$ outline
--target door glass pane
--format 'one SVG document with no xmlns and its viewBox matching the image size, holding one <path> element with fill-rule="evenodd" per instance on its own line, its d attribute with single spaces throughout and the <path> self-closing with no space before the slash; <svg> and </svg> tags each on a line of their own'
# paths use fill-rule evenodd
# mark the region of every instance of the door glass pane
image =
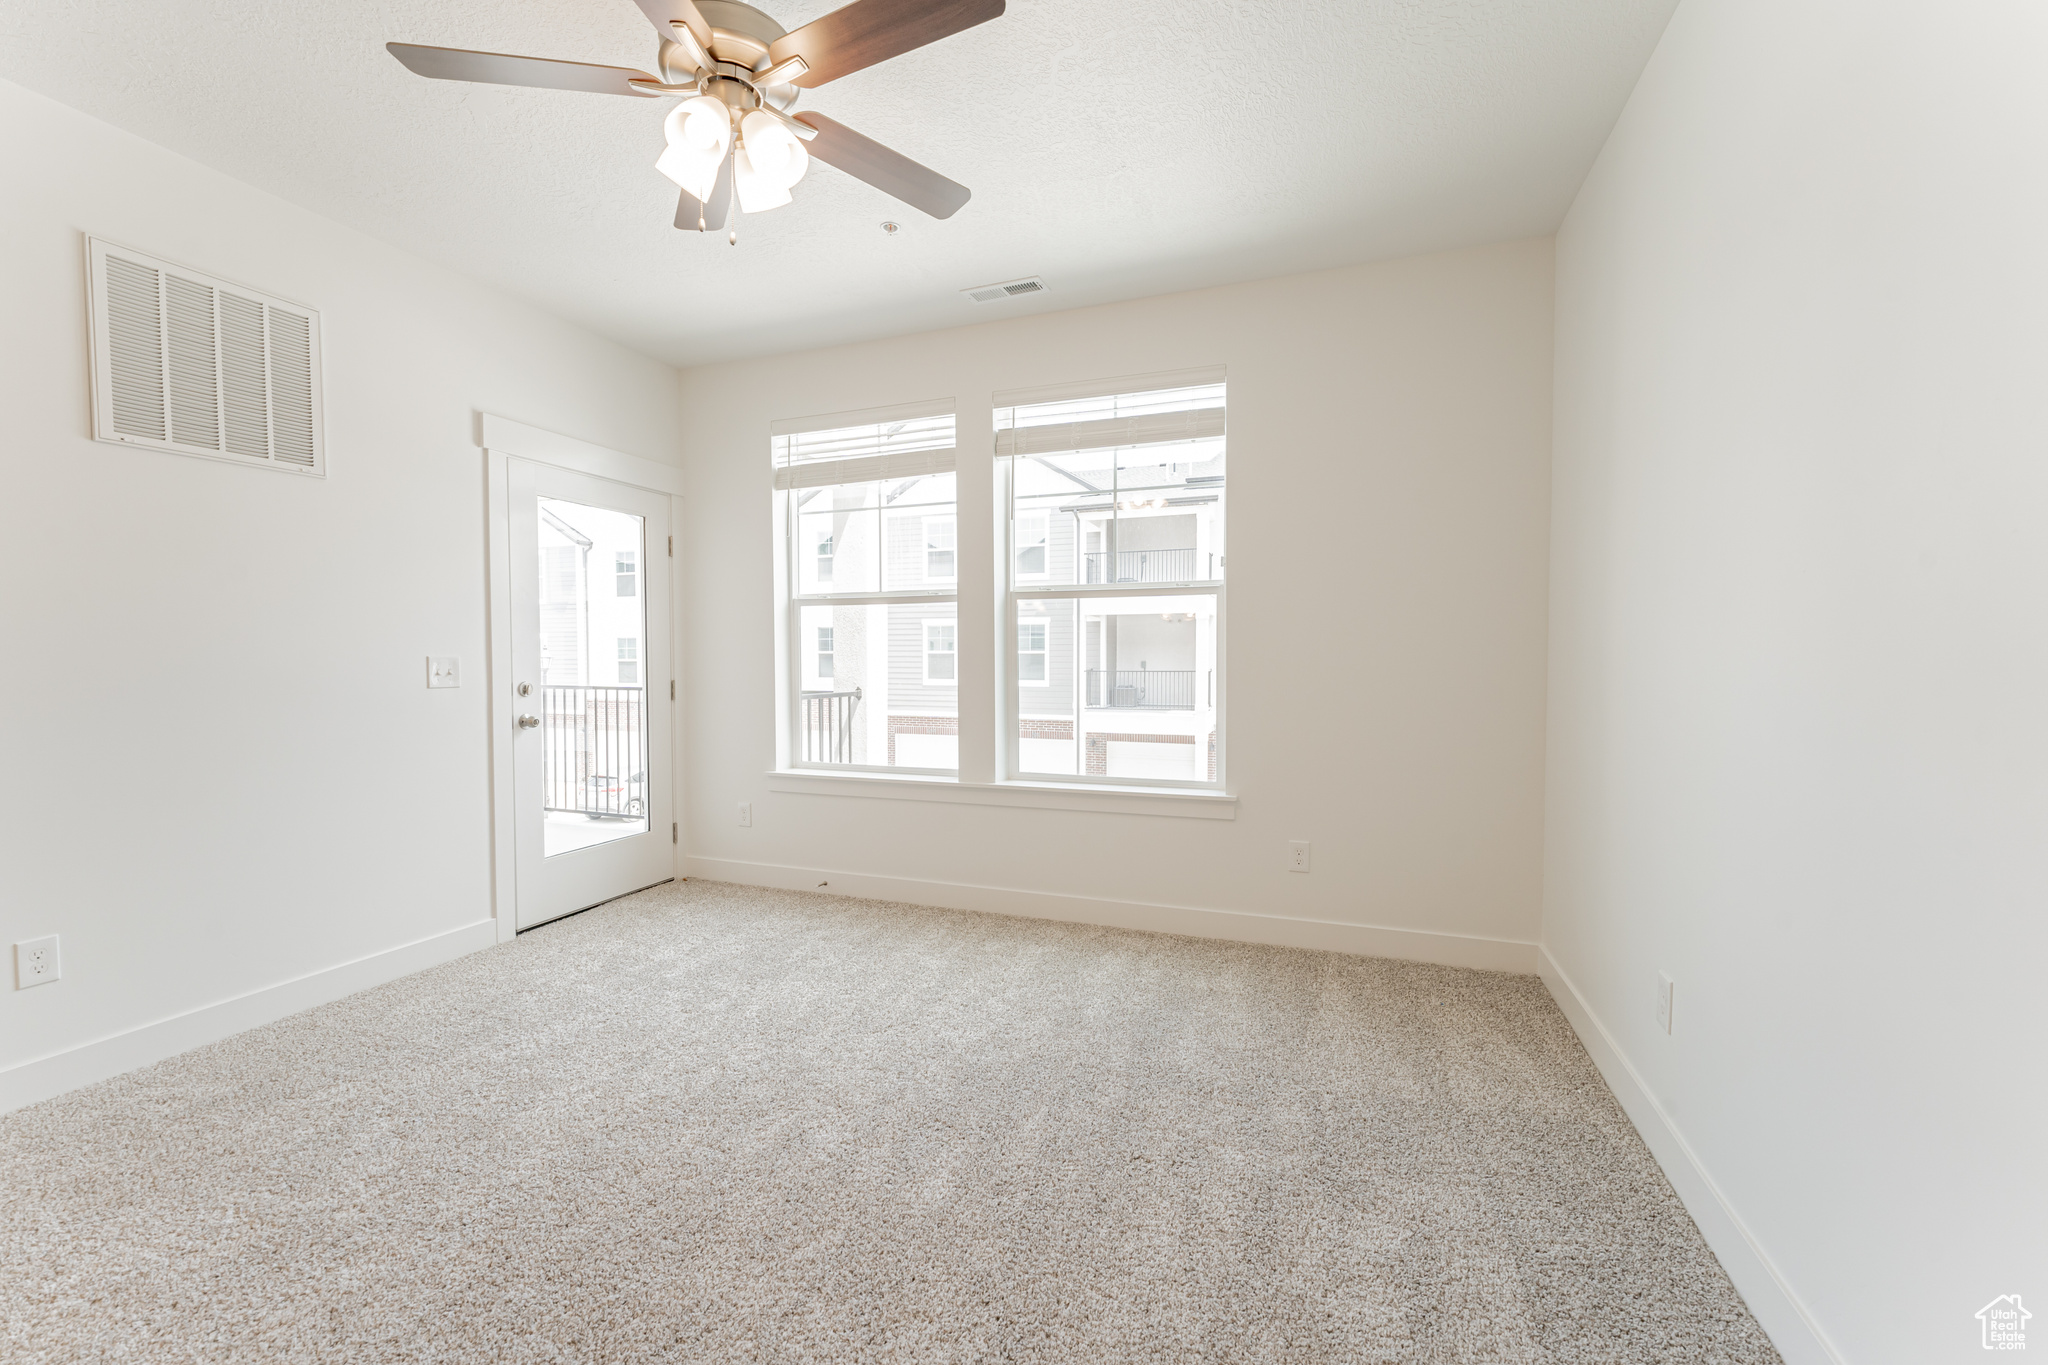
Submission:
<svg viewBox="0 0 2048 1365">
<path fill-rule="evenodd" d="M 644 520 L 633 514 L 541 497 L 538 516 L 539 562 L 540 711 L 544 749 L 544 855 L 550 857 L 648 831 L 646 625 L 637 569 L 644 562 Z"/>
</svg>

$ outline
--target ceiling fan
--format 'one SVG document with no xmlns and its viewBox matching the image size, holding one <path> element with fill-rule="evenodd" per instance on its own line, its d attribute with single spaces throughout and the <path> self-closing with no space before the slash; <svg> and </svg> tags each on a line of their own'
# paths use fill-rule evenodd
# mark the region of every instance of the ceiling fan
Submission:
<svg viewBox="0 0 2048 1365">
<path fill-rule="evenodd" d="M 741 0 L 635 0 L 661 36 L 656 64 L 661 77 L 635 69 L 393 42 L 386 47 L 407 69 L 430 78 L 605 93 L 631 97 L 680 99 L 663 125 L 668 145 L 655 167 L 682 188 L 674 226 L 699 232 L 725 231 L 734 209 L 753 214 L 792 202 L 790 192 L 815 157 L 939 219 L 948 218 L 970 199 L 969 189 L 819 113 L 789 114 L 801 92 L 1003 15 L 1006 0 L 857 0 L 791 32 Z"/>
</svg>

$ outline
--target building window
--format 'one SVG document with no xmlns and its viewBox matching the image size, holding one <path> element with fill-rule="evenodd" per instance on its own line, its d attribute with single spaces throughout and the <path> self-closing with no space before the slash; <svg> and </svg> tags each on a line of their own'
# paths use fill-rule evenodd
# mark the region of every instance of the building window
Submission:
<svg viewBox="0 0 2048 1365">
<path fill-rule="evenodd" d="M 1016 576 L 1021 580 L 1045 578 L 1049 572 L 1048 545 L 1052 513 L 1045 508 L 1020 512 L 1016 526 Z"/>
<path fill-rule="evenodd" d="M 923 622 L 924 654 L 924 682 L 929 685 L 947 686 L 957 684 L 957 626 L 954 620 L 933 620 Z"/>
<path fill-rule="evenodd" d="M 956 522 L 953 516 L 925 517 L 923 524 L 925 565 L 923 574 L 927 580 L 948 581 L 956 578 Z"/>
<path fill-rule="evenodd" d="M 789 594 L 781 609 L 788 663 L 785 762 L 793 766 L 951 773 L 958 763 L 954 421 L 950 403 L 898 410 L 890 420 L 878 421 L 873 413 L 779 423 L 770 431 L 770 450 Z"/>
<path fill-rule="evenodd" d="M 617 680 L 619 686 L 638 686 L 640 682 L 639 670 L 638 639 L 633 637 L 618 637 L 617 642 Z"/>
<path fill-rule="evenodd" d="M 1126 384 L 1103 394 L 1017 395 L 993 414 L 1012 539 L 1008 595 L 1016 629 L 1007 678 L 1015 721 L 1008 743 L 1009 773 L 1023 778 L 1186 786 L 1221 786 L 1223 695 L 1219 680 L 1225 569 L 1225 386 L 1218 372 L 1145 387 Z"/>
<path fill-rule="evenodd" d="M 1041 620 L 1020 620 L 1018 625 L 1017 674 L 1020 686 L 1043 686 L 1048 684 L 1047 653 L 1048 622 Z"/>
<path fill-rule="evenodd" d="M 633 597 L 637 595 L 636 551 L 622 549 L 615 554 L 615 573 L 616 597 Z"/>
</svg>

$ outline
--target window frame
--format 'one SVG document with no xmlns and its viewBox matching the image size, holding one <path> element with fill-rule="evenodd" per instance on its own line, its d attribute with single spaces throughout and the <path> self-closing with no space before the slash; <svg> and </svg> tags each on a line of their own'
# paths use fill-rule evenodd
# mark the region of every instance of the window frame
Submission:
<svg viewBox="0 0 2048 1365">
<path fill-rule="evenodd" d="M 959 655 L 957 614 L 958 516 L 957 448 L 927 440 L 900 457 L 871 449 L 857 449 L 844 458 L 785 464 L 778 454 L 782 440 L 817 433 L 833 437 L 870 426 L 886 437 L 897 422 L 929 427 L 933 419 L 944 419 L 944 430 L 957 434 L 956 403 L 944 400 L 771 423 L 771 468 L 774 472 L 774 515 L 779 539 L 777 608 L 781 634 L 778 690 L 784 692 L 782 734 L 778 739 L 777 771 L 829 777 L 890 777 L 957 782 L 959 770 L 805 760 L 802 740 L 806 653 L 816 660 L 801 626 L 806 608 L 945 604 L 955 625 L 955 656 Z M 889 483 L 915 474 L 953 478 L 952 516 L 955 520 L 955 577 L 920 586 L 889 588 L 888 552 L 890 514 L 884 501 L 874 507 L 875 589 L 829 592 L 827 580 L 813 577 L 814 591 L 804 592 L 804 558 L 817 555 L 818 542 L 804 536 L 801 504 L 806 493 L 839 486 Z M 909 517 L 922 537 L 924 515 L 913 511 Z M 920 626 L 919 678 L 927 669 Z M 833 536 L 834 577 L 842 549 Z M 920 542 L 919 578 L 925 562 Z"/>
<path fill-rule="evenodd" d="M 1073 385 L 1050 391 L 999 393 L 992 398 L 999 434 L 995 490 L 1003 538 L 1002 619 L 997 638 L 1003 643 L 998 675 L 1002 698 L 1002 780 L 1033 786 L 1140 788 L 1221 794 L 1228 791 L 1227 745 L 1228 577 L 1157 582 L 1086 583 L 1085 529 L 1076 523 L 1073 584 L 1052 583 L 1049 520 L 1046 580 L 1020 575 L 1016 564 L 1019 545 L 1015 468 L 1027 455 L 1000 453 L 1003 410 L 1050 402 L 1152 392 L 1176 386 L 1228 385 L 1221 368 L 1173 375 L 1143 376 L 1091 385 Z M 1216 750 L 1216 777 L 1196 780 L 1040 772 L 1021 767 L 1021 695 L 1030 684 L 1020 681 L 1018 635 L 1021 602 L 1075 602 L 1073 741 L 1079 747 L 1085 734 L 1085 604 L 1092 599 L 1126 599 L 1149 597 L 1209 597 L 1214 600 L 1213 695 L 1204 709 L 1212 711 Z M 1218 517 L 1228 517 L 1227 386 L 1223 394 L 1225 474 L 1217 489 Z M 1199 730 L 1194 737 L 1198 757 L 1197 771 L 1203 770 L 1203 738 Z M 1225 568 L 1223 556 L 1211 554 L 1215 569 Z M 1113 455 L 1112 468 L 1122 468 L 1125 459 Z M 1143 447 L 1095 447 L 1119 452 Z M 1104 553 L 1110 553 L 1112 537 L 1104 536 Z M 1083 755 L 1077 752 L 1077 769 L 1086 767 Z M 1051 673 L 1049 628 L 1047 673 Z M 1114 504 L 1117 489 L 1107 490 Z M 1198 698 L 1207 691 L 1198 684 Z"/>
<path fill-rule="evenodd" d="M 1075 449 L 1115 449 L 1120 470 L 1140 448 L 1192 441 L 1209 446 L 1197 459 L 1214 461 L 1223 430 L 1224 370 L 1213 368 L 990 395 L 998 426 L 989 482 L 964 476 L 958 449 L 934 444 L 862 444 L 861 424 L 943 413 L 957 442 L 957 406 L 920 403 L 824 418 L 778 420 L 771 424 L 778 627 L 776 685 L 784 694 L 773 772 L 799 784 L 789 789 L 855 794 L 928 792 L 927 797 L 1106 811 L 1128 810 L 1234 819 L 1227 763 L 1228 588 L 1221 551 L 1227 503 L 1227 462 L 1188 482 L 1190 493 L 1212 480 L 1217 505 L 1202 524 L 1196 544 L 1214 578 L 1088 584 L 1082 526 L 1076 519 L 1072 546 L 1057 547 L 1059 507 L 1040 502 L 1037 515 L 1018 516 L 1014 470 L 1031 452 L 1063 452 L 1064 428 L 1006 444 L 1005 408 L 1070 402 L 1037 421 L 1078 431 L 1091 442 Z M 1214 779 L 1090 775 L 1085 770 L 1088 738 L 1125 733 L 1091 724 L 1083 701 L 1085 617 L 1103 612 L 1087 599 L 1211 598 L 1213 610 L 1196 601 L 1174 610 L 1197 612 L 1194 742 L 1197 773 L 1205 774 L 1213 734 Z M 942 606 L 944 614 L 917 614 L 918 670 L 897 673 L 902 688 L 947 689 L 963 768 L 926 769 L 872 762 L 805 761 L 805 752 L 829 755 L 853 750 L 808 743 L 804 691 L 821 686 L 854 692 L 850 680 L 817 677 L 814 632 L 826 607 Z M 832 486 L 889 485 L 914 473 L 952 474 L 951 537 L 931 534 L 948 511 L 938 497 L 915 490 L 901 510 L 917 525 L 918 569 L 908 569 L 900 539 L 892 551 L 887 493 L 839 500 L 873 507 L 876 577 L 871 590 L 831 591 L 845 544 L 832 536 L 832 579 L 811 573 L 823 544 L 807 530 L 800 503 Z M 1071 708 L 1076 773 L 1024 771 L 1020 764 L 1021 696 L 1052 721 Z M 1044 680 L 1020 678 L 1021 634 L 1020 603 L 1072 603 L 1071 678 L 1057 673 L 1059 614 L 1046 617 Z M 951 678 L 931 676 L 933 631 L 952 625 Z M 1136 435 L 1113 446 L 1092 444 L 1103 411 Z M 1021 573 L 1017 556 L 1026 543 L 1044 546 L 1042 573 Z M 1157 470 L 1131 478 L 1131 498 L 1152 500 Z M 1047 708 L 1039 702 L 1064 679 L 1077 705 Z M 885 610 L 870 615 L 892 639 L 902 631 L 901 613 Z M 888 696 L 882 710 L 917 712 L 912 695 Z M 1159 390 L 1215 385 L 1215 393 L 1180 397 Z M 950 551 L 950 573 L 934 577 L 932 557 Z M 1182 561 L 1162 571 L 1203 572 L 1203 560 Z M 872 746 L 882 724 L 870 710 L 866 733 Z M 1070 557 L 1073 583 L 1051 582 Z M 1136 405 L 1090 403 L 1144 394 Z M 933 714 L 945 711 L 940 692 L 926 701 Z M 1182 464 L 1161 452 L 1155 466 Z M 931 463 L 913 463 L 916 450 L 929 453 Z M 1172 469 L 1164 477 L 1178 485 L 1184 471 Z M 986 545 L 979 527 L 992 531 L 997 544 Z M 784 435 L 798 439 L 785 458 Z"/>
</svg>

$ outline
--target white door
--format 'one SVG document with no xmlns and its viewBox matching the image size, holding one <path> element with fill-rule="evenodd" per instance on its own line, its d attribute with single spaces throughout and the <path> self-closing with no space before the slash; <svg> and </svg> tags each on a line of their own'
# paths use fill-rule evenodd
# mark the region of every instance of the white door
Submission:
<svg viewBox="0 0 2048 1365">
<path fill-rule="evenodd" d="M 512 458 L 508 464 L 512 639 L 509 722 L 514 728 L 516 883 L 516 925 L 523 929 L 673 878 L 669 602 L 669 500 L 666 495 L 559 468 Z"/>
</svg>

